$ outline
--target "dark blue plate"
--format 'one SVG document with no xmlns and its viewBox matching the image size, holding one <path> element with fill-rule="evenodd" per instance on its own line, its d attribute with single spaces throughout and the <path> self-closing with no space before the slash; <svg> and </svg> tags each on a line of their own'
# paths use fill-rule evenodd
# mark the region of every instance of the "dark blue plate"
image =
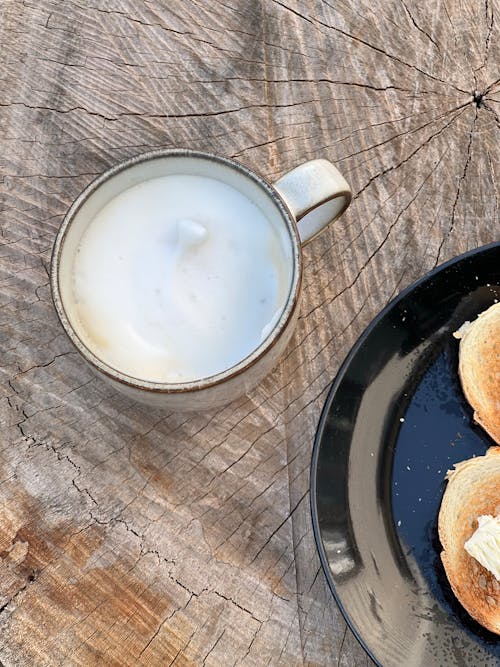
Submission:
<svg viewBox="0 0 500 667">
<path fill-rule="evenodd" d="M 451 335 L 460 325 L 500 299 L 500 242 L 464 254 L 432 271 L 393 300 L 366 329 L 345 360 L 329 392 L 318 427 L 312 459 L 311 484 L 312 517 L 318 550 L 329 585 L 350 627 L 373 660 L 384 667 L 427 667 L 449 665 L 500 665 L 500 638 L 478 625 L 459 604 L 449 586 L 439 556 L 441 549 L 437 533 L 437 518 L 444 487 L 445 473 L 454 463 L 483 453 L 494 441 L 472 421 L 472 411 L 462 393 L 457 372 L 459 343 Z"/>
</svg>

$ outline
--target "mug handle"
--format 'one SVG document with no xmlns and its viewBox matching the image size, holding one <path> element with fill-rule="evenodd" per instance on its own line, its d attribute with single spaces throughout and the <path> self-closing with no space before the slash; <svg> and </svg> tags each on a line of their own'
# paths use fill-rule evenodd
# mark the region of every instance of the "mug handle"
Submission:
<svg viewBox="0 0 500 667">
<path fill-rule="evenodd" d="M 288 172 L 274 183 L 274 187 L 284 200 L 297 222 L 301 244 L 305 245 L 319 234 L 326 226 L 340 217 L 348 207 L 352 198 L 352 192 L 347 182 L 335 166 L 330 162 L 324 159 L 316 159 L 304 163 Z"/>
</svg>

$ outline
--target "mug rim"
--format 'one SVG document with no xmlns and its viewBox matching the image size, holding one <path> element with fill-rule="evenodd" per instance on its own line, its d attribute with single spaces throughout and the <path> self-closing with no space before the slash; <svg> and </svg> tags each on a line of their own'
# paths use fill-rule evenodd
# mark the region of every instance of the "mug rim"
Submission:
<svg viewBox="0 0 500 667">
<path fill-rule="evenodd" d="M 55 238 L 51 257 L 50 278 L 52 298 L 58 318 L 65 332 L 82 357 L 94 368 L 111 379 L 127 386 L 142 390 L 160 394 L 188 394 L 213 387 L 241 374 L 254 365 L 272 348 L 286 330 L 297 308 L 302 281 L 302 249 L 296 221 L 286 203 L 271 183 L 245 165 L 231 158 L 220 156 L 210 152 L 179 148 L 167 148 L 144 152 L 118 163 L 107 169 L 91 181 L 77 196 L 67 211 Z M 236 364 L 216 374 L 185 382 L 158 382 L 135 377 L 123 372 L 100 359 L 84 342 L 77 333 L 71 322 L 63 303 L 60 286 L 60 275 L 61 257 L 67 234 L 77 214 L 86 202 L 104 183 L 132 167 L 152 160 L 172 157 L 182 157 L 213 161 L 235 170 L 258 185 L 276 206 L 287 229 L 292 247 L 293 268 L 289 291 L 279 319 L 264 340 L 253 350 Z"/>
</svg>

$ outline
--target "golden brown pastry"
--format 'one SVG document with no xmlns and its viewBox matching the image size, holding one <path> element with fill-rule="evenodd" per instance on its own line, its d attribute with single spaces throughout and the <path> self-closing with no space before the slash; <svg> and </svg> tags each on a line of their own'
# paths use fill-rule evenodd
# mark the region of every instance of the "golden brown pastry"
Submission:
<svg viewBox="0 0 500 667">
<path fill-rule="evenodd" d="M 474 322 L 465 324 L 454 336 L 460 338 L 459 359 L 459 373 L 464 393 L 468 401 L 474 410 L 474 420 L 486 430 L 496 443 L 500 445 L 500 303 L 492 306 L 478 316 Z"/>
<path fill-rule="evenodd" d="M 500 514 L 500 448 L 490 447 L 485 455 L 470 459 L 457 464 L 454 470 L 447 473 L 448 484 L 442 500 L 438 521 L 439 536 L 443 549 L 441 557 L 448 579 L 457 598 L 472 617 L 495 634 L 500 634 L 500 583 L 492 572 L 500 572 L 500 550 L 494 548 L 500 538 L 500 522 L 495 520 Z M 467 550 L 477 554 L 474 558 Z M 485 517 L 479 522 L 480 517 Z"/>
</svg>

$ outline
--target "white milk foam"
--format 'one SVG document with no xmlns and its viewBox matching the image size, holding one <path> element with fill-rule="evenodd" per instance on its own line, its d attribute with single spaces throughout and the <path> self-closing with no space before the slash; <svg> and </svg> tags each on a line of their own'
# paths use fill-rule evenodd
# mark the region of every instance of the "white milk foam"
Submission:
<svg viewBox="0 0 500 667">
<path fill-rule="evenodd" d="M 270 332 L 282 313 L 290 286 L 292 269 L 291 244 L 286 231 L 268 219 L 256 204 L 232 186 L 212 178 L 190 175 L 172 175 L 149 180 L 124 190 L 100 210 L 82 236 L 75 258 L 73 280 L 76 331 L 88 347 L 102 360 L 117 370 L 137 378 L 160 382 L 183 382 L 207 377 L 229 368 L 250 354 Z"/>
</svg>

